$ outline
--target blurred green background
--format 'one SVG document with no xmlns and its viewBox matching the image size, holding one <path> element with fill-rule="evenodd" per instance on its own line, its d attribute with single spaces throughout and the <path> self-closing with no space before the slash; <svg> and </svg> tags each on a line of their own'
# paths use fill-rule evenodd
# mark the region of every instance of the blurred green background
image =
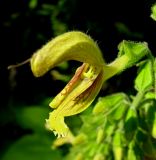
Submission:
<svg viewBox="0 0 156 160">
<path fill-rule="evenodd" d="M 51 72 L 40 78 L 35 78 L 32 73 L 28 64 L 15 69 L 8 70 L 7 66 L 21 62 L 30 57 L 38 49 L 49 40 L 58 35 L 67 31 L 75 30 L 79 30 L 89 34 L 99 44 L 106 62 L 110 62 L 117 56 L 117 46 L 123 39 L 137 41 L 144 41 L 148 42 L 149 46 L 153 53 L 156 53 L 156 23 L 150 17 L 151 5 L 156 1 L 152 0 L 131 0 L 125 1 L 119 0 L 117 1 L 113 0 L 107 1 L 97 0 L 95 1 L 85 0 L 5 0 L 0 0 L 0 29 L 1 47 L 0 70 L 0 90 L 1 94 L 0 113 L 0 125 L 1 129 L 0 134 L 0 157 L 4 160 L 9 160 L 13 159 L 18 160 L 24 159 L 35 160 L 47 160 L 52 159 L 60 160 L 62 155 L 66 154 L 68 150 L 65 147 L 59 150 L 52 151 L 50 147 L 55 137 L 44 128 L 44 124 L 45 120 L 48 116 L 49 110 L 48 104 L 52 98 L 60 91 L 73 74 L 76 67 L 81 63 L 68 62 L 57 67 Z M 119 91 L 123 91 L 130 94 L 135 91 L 132 88 L 133 84 L 133 80 L 136 75 L 136 68 L 134 67 L 122 74 L 108 81 L 100 92 L 100 95 L 105 95 Z"/>
</svg>

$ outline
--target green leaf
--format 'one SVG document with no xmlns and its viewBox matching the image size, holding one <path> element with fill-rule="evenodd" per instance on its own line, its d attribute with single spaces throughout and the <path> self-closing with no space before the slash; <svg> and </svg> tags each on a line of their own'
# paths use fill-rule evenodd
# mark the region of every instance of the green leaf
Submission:
<svg viewBox="0 0 156 160">
<path fill-rule="evenodd" d="M 122 137 L 123 135 L 121 131 L 119 130 L 118 130 L 114 133 L 113 138 L 113 145 L 116 146 L 120 146 L 120 148 L 123 144 L 122 143 Z"/>
<path fill-rule="evenodd" d="M 127 158 L 127 160 L 137 160 L 137 158 L 133 149 L 129 148 L 131 149 L 128 149 Z"/>
<path fill-rule="evenodd" d="M 113 136 L 113 141 L 112 142 L 113 146 L 111 147 L 113 147 L 114 159 L 117 160 L 122 160 L 123 158 L 123 139 L 122 141 L 123 137 L 123 133 L 119 130 L 116 130 L 114 135 Z"/>
<path fill-rule="evenodd" d="M 155 100 L 156 98 L 156 58 L 155 58 L 153 67 L 154 69 L 154 88 Z"/>
<path fill-rule="evenodd" d="M 109 116 L 109 119 L 117 121 L 121 120 L 125 115 L 127 110 L 129 106 L 129 105 L 126 100 L 124 100 L 114 106 L 114 108 L 117 108 L 111 112 Z"/>
<path fill-rule="evenodd" d="M 142 65 L 139 71 L 137 78 L 135 80 L 135 87 L 137 91 L 143 91 L 149 89 L 152 85 L 153 81 L 152 70 L 152 65 L 150 60 L 148 60 L 143 64 Z"/>
<path fill-rule="evenodd" d="M 156 157 L 156 149 L 154 147 L 153 143 L 150 138 L 149 136 L 147 140 L 146 138 L 146 142 L 145 140 L 142 146 L 143 151 L 146 156 L 149 157 L 153 158 Z"/>
<path fill-rule="evenodd" d="M 115 120 L 116 121 L 117 121 L 121 119 L 125 114 L 128 108 L 129 104 L 128 99 L 126 95 L 122 93 L 119 93 L 115 94 L 101 98 L 99 100 L 95 106 L 93 110 L 93 114 L 97 114 L 102 113 L 106 116 L 108 116 L 109 122 L 110 120 L 113 124 Z"/>
<path fill-rule="evenodd" d="M 130 142 L 128 147 L 127 158 L 126 160 L 142 160 L 143 158 L 143 154 L 141 149 L 137 143 L 133 140 L 133 141 Z"/>
<path fill-rule="evenodd" d="M 104 131 L 105 136 L 109 139 L 112 135 L 113 133 L 114 135 L 114 131 L 116 127 L 116 125 L 112 124 L 108 121 L 107 122 L 105 126 Z"/>
<path fill-rule="evenodd" d="M 154 4 L 151 8 L 151 18 L 156 21 L 156 4 Z"/>
<path fill-rule="evenodd" d="M 60 154 L 58 150 L 53 150 L 50 148 L 52 142 L 50 138 L 46 136 L 40 136 L 36 134 L 32 135 L 30 135 L 22 137 L 22 138 L 17 141 L 12 145 L 10 147 L 5 153 L 2 159 L 3 160 L 61 160 L 61 158 Z"/>
<path fill-rule="evenodd" d="M 126 99 L 126 95 L 122 93 L 116 93 L 118 94 L 114 94 L 101 98 L 100 97 L 93 110 L 93 112 L 94 114 L 98 114 L 102 112 L 105 113 L 109 112 L 112 108 L 113 107 L 120 103 L 122 101 Z"/>
<path fill-rule="evenodd" d="M 133 66 L 134 65 L 136 65 L 136 62 L 137 64 L 139 60 L 149 53 L 150 53 L 150 51 L 146 42 L 138 42 L 140 43 L 129 41 L 123 40 L 118 46 L 119 54 L 118 52 L 118 57 L 111 63 L 105 66 L 104 67 L 105 77 L 104 75 L 104 80 L 106 80 L 110 78 L 116 74 L 120 73 L 126 69 Z"/>
<path fill-rule="evenodd" d="M 156 102 L 154 99 L 150 101 L 146 107 L 148 107 L 146 113 L 146 121 L 148 125 L 149 129 L 149 132 L 151 132 L 152 137 L 156 139 Z"/>
<path fill-rule="evenodd" d="M 141 143 L 140 144 L 140 145 L 147 141 L 148 137 L 147 133 L 143 130 L 139 128 L 137 132 L 136 137 L 137 142 Z"/>
<path fill-rule="evenodd" d="M 125 134 L 126 137 L 128 141 L 132 140 L 133 137 L 137 129 L 138 122 L 137 119 L 137 115 L 136 110 L 135 110 L 131 108 L 130 108 L 127 113 L 124 126 Z"/>
<path fill-rule="evenodd" d="M 152 131 L 152 137 L 156 139 L 156 113 L 155 111 L 153 124 Z"/>
<path fill-rule="evenodd" d="M 21 108 L 16 111 L 16 118 L 17 122 L 22 128 L 27 129 L 31 129 L 36 132 L 44 132 L 46 130 L 45 127 L 45 119 L 48 118 L 49 112 L 48 106 L 47 108 L 43 108 L 38 106 L 30 106 L 28 107 Z"/>
<path fill-rule="evenodd" d="M 145 95 L 145 99 L 154 99 L 155 97 L 155 96 L 154 92 L 147 92 Z"/>
<path fill-rule="evenodd" d="M 137 42 L 127 41 L 125 40 L 121 42 L 118 47 L 119 50 L 118 57 L 120 57 L 124 55 L 126 58 L 127 56 L 127 64 L 126 64 L 124 69 L 131 67 L 133 65 L 146 55 L 149 51 L 148 46 L 146 42 L 142 42 L 136 43 Z"/>
<path fill-rule="evenodd" d="M 36 8 L 37 4 L 38 4 L 38 0 L 30 0 L 29 4 L 29 8 L 32 9 Z"/>
</svg>

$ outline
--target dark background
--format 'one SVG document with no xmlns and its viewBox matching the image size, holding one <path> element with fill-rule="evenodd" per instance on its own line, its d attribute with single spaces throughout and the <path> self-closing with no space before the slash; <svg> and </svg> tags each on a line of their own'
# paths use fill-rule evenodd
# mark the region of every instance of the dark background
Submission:
<svg viewBox="0 0 156 160">
<path fill-rule="evenodd" d="M 111 1 L 98 0 L 94 1 L 88 0 L 37 0 L 33 2 L 26 0 L 0 0 L 0 37 L 1 41 L 0 54 L 0 101 L 1 138 L 0 142 L 4 148 L 10 141 L 12 141 L 16 139 L 26 132 L 20 129 L 19 126 L 14 123 L 12 113 L 14 107 L 25 104 L 27 105 L 38 104 L 46 97 L 52 97 L 56 95 L 65 84 L 65 83 L 58 80 L 54 80 L 49 73 L 40 78 L 35 78 L 32 73 L 29 64 L 27 64 L 15 69 L 8 70 L 7 66 L 21 62 L 32 56 L 33 53 L 49 40 L 53 37 L 67 31 L 75 30 L 79 30 L 89 34 L 93 39 L 97 41 L 102 51 L 106 62 L 111 62 L 117 55 L 117 46 L 123 39 L 137 41 L 146 41 L 154 55 L 156 52 L 156 23 L 150 18 L 151 6 L 155 1 L 153 0 L 130 0 L 126 1 L 117 0 Z M 130 94 L 134 92 L 133 87 L 133 81 L 136 74 L 136 68 L 134 67 L 125 72 L 108 81 L 105 88 L 99 93 L 102 95 L 119 91 L 123 91 Z M 70 61 L 68 70 L 63 70 L 62 73 L 73 74 L 75 65 Z"/>
</svg>

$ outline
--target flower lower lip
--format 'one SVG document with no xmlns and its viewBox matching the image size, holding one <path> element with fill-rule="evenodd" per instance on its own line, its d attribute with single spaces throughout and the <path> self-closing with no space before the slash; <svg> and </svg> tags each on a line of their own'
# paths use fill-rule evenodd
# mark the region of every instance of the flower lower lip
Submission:
<svg viewBox="0 0 156 160">
<path fill-rule="evenodd" d="M 65 87 L 54 99 L 50 104 L 54 109 L 50 114 L 48 122 L 49 123 L 48 127 L 60 136 L 66 135 L 69 130 L 64 122 L 64 117 L 74 115 L 79 113 L 86 109 L 90 105 L 97 95 L 102 85 L 103 81 L 103 70 L 102 68 L 98 68 L 94 66 L 84 63 L 83 65 L 78 68 L 73 78 L 72 79 Z"/>
</svg>

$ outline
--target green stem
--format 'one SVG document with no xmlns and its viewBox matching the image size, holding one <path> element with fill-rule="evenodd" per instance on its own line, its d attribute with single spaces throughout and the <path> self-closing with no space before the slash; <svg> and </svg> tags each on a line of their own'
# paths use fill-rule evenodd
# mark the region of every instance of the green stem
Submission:
<svg viewBox="0 0 156 160">
<path fill-rule="evenodd" d="M 147 54 L 151 62 L 152 66 L 151 68 L 153 69 L 151 69 L 153 81 L 154 92 L 155 98 L 156 100 L 156 60 L 152 54 L 150 50 L 148 53 L 149 54 Z"/>
<path fill-rule="evenodd" d="M 136 109 L 139 105 L 143 98 L 145 93 L 145 91 L 141 91 L 143 92 L 138 92 L 134 99 L 132 103 L 131 108 Z"/>
<path fill-rule="evenodd" d="M 123 56 L 116 58 L 113 62 L 109 64 L 104 66 L 104 74 L 105 78 L 104 76 L 104 81 L 110 78 L 116 74 L 120 73 L 121 72 L 128 67 L 127 66 L 127 65 L 129 61 L 129 57 L 127 55 L 123 55 Z"/>
<path fill-rule="evenodd" d="M 153 73 L 151 74 L 153 74 L 154 88 L 155 100 L 156 98 L 156 59 L 154 59 L 153 64 L 153 66 L 152 66 L 154 69 Z"/>
</svg>

